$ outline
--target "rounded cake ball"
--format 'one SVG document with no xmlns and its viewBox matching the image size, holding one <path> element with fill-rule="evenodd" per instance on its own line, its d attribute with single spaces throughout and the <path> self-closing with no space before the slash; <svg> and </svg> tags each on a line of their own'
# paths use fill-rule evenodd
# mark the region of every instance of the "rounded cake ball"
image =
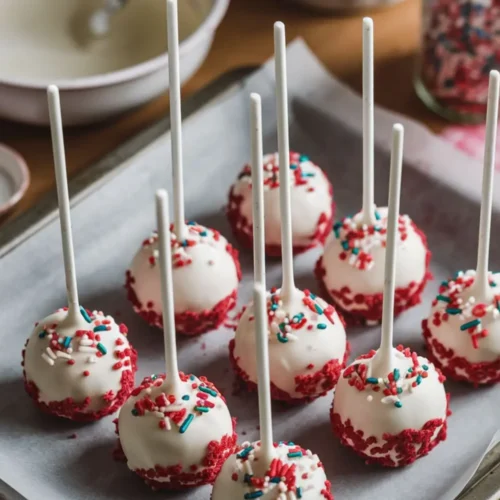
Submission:
<svg viewBox="0 0 500 500">
<path fill-rule="evenodd" d="M 294 403 L 307 402 L 324 395 L 335 386 L 348 357 L 349 349 L 342 319 L 337 313 L 334 307 L 308 291 L 296 290 L 287 308 L 283 307 L 280 289 L 273 289 L 267 295 L 268 333 L 272 399 Z M 244 311 L 239 321 L 234 338 L 230 343 L 230 356 L 232 365 L 236 374 L 247 386 L 250 390 L 255 390 L 257 385 L 257 371 L 254 305 L 252 301 Z"/>
<path fill-rule="evenodd" d="M 237 440 L 235 432 L 235 422 L 231 417 L 224 399 L 215 386 L 204 377 L 199 378 L 179 372 L 180 380 L 180 389 L 177 396 L 169 392 L 164 374 L 145 378 L 141 385 L 133 391 L 132 395 L 121 409 L 117 425 L 120 443 L 129 468 L 140 476 L 154 489 L 177 489 L 200 486 L 214 481 L 225 460 L 234 452 Z"/>
<path fill-rule="evenodd" d="M 333 500 L 330 482 L 327 480 L 323 466 L 318 456 L 291 442 L 275 444 L 275 456 L 266 470 L 261 470 L 259 462 L 261 448 L 259 442 L 245 442 L 241 447 L 240 451 L 232 455 L 225 463 L 214 485 L 212 500 L 243 499 L 258 498 L 262 500 L 288 499 L 319 500 Z"/>
<path fill-rule="evenodd" d="M 359 357 L 345 369 L 336 387 L 331 414 L 331 420 L 334 432 L 339 437 L 342 444 L 351 448 L 369 463 L 374 463 L 389 467 L 397 467 L 407 465 L 430 452 L 437 444 L 446 439 L 447 430 L 448 400 L 444 387 L 444 376 L 429 361 L 406 348 L 399 346 L 394 352 L 394 370 L 382 378 L 375 378 L 372 373 L 375 350 Z"/>
<path fill-rule="evenodd" d="M 171 229 L 171 246 L 173 262 L 173 284 L 175 300 L 175 322 L 177 332 L 188 335 L 195 335 L 216 329 L 226 320 L 228 312 L 236 306 L 238 283 L 242 276 L 237 252 L 219 232 L 214 229 L 210 229 L 190 221 L 186 226 L 186 238 L 180 242 Z M 162 328 L 161 290 L 158 260 L 158 237 L 155 233 L 144 241 L 126 274 L 126 287 L 128 291 L 128 297 L 137 312 L 151 325 Z"/>
<path fill-rule="evenodd" d="M 375 212 L 376 219 L 374 225 L 365 225 L 361 211 L 353 217 L 347 217 L 334 224 L 333 231 L 326 244 L 323 256 L 317 261 L 315 273 L 325 296 L 330 296 L 344 315 L 348 323 L 376 324 L 382 320 L 382 301 L 384 281 L 384 264 L 386 252 L 387 208 L 377 208 Z M 429 270 L 431 254 L 424 234 L 407 215 L 400 215 L 398 222 L 396 284 L 394 314 L 398 315 L 405 310 L 419 304 L 425 285 L 432 276 Z"/>
<path fill-rule="evenodd" d="M 133 389 L 137 355 L 127 339 L 127 327 L 123 324 L 117 324 L 111 316 L 105 316 L 102 312 L 81 310 L 81 321 L 68 321 L 68 312 L 65 308 L 57 311 L 38 322 L 23 351 L 23 371 L 26 390 L 38 406 L 45 412 L 77 421 L 94 421 L 113 413 L 121 407 Z"/>
<path fill-rule="evenodd" d="M 457 380 L 470 382 L 476 385 L 500 382 L 500 290 L 492 294 L 490 300 L 480 300 L 474 292 L 474 284 L 476 280 L 476 271 L 470 270 L 465 272 L 458 272 L 455 277 L 441 283 L 439 293 L 433 302 L 430 316 L 422 322 L 423 330 L 430 359 L 440 368 L 447 377 Z M 500 273 L 489 274 L 489 285 L 494 292 L 500 284 Z"/>
<path fill-rule="evenodd" d="M 331 184 L 322 169 L 311 161 L 307 156 L 292 152 L 290 156 L 290 172 L 292 219 L 292 241 L 294 254 L 298 254 L 318 245 L 323 245 L 332 228 L 334 212 L 333 189 Z M 280 230 L 281 226 L 279 185 L 279 167 L 278 152 L 264 156 L 263 161 L 265 229 L 265 246 L 266 254 L 272 256 L 281 256 Z M 243 169 L 230 191 L 227 212 L 228 218 L 234 234 L 245 247 L 252 248 L 253 235 L 252 192 L 251 166 L 247 165 Z"/>
</svg>

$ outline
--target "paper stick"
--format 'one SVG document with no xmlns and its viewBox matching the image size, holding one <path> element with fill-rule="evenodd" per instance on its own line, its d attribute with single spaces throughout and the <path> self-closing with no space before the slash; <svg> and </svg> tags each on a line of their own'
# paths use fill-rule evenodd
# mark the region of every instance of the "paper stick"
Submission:
<svg viewBox="0 0 500 500">
<path fill-rule="evenodd" d="M 158 190 L 156 194 L 156 203 L 159 243 L 159 256 L 162 299 L 164 342 L 167 382 L 169 393 L 177 395 L 180 393 L 181 383 L 178 370 L 174 313 L 173 281 L 169 221 L 168 197 L 166 190 Z"/>
<path fill-rule="evenodd" d="M 51 132 L 53 153 L 55 169 L 62 241 L 67 297 L 69 310 L 68 313 L 68 318 L 72 320 L 77 320 L 81 318 L 77 286 L 76 274 L 70 212 L 70 207 L 67 177 L 64 142 L 61 113 L 59 94 L 58 86 L 52 85 L 47 88 Z"/>
</svg>

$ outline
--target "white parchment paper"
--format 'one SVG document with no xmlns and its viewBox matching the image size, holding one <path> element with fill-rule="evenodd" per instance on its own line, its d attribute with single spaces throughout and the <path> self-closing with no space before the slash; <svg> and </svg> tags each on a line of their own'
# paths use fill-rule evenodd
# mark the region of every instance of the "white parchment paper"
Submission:
<svg viewBox="0 0 500 500">
<path fill-rule="evenodd" d="M 200 500 L 209 498 L 210 488 L 174 494 L 152 494 L 124 464 L 112 461 L 111 454 L 115 441 L 112 417 L 95 424 L 82 425 L 40 414 L 23 391 L 20 351 L 35 322 L 66 303 L 58 221 L 55 221 L 0 260 L 0 478 L 26 498 L 51 500 L 167 498 Z M 368 500 L 378 499 L 451 500 L 471 476 L 499 426 L 500 387 L 474 389 L 465 385 L 446 383 L 452 395 L 448 439 L 425 458 L 404 470 L 388 470 L 367 466 L 332 435 L 328 415 L 332 395 L 298 408 L 273 407 L 275 438 L 294 441 L 320 454 L 337 499 Z M 166 135 L 126 162 L 109 183 L 101 186 L 73 208 L 73 226 L 81 302 L 88 308 L 104 310 L 129 326 L 131 341 L 139 351 L 139 378 L 163 370 L 162 333 L 145 325 L 133 312 L 125 297 L 124 273 L 141 242 L 155 226 L 154 190 L 170 184 L 170 137 Z M 427 314 L 439 280 L 458 269 L 474 267 L 481 178 L 480 167 L 414 122 L 379 109 L 376 113 L 376 201 L 383 206 L 386 200 L 388 173 L 388 146 L 393 122 L 400 119 L 407 128 L 402 207 L 426 232 L 434 255 L 432 268 L 437 279 L 426 289 L 424 303 L 396 321 L 396 340 L 422 353 L 421 320 Z M 264 143 L 266 151 L 276 150 L 276 127 L 272 63 L 267 65 L 239 86 L 185 121 L 184 133 L 186 210 L 188 217 L 215 228 L 232 239 L 222 210 L 231 183 L 249 156 L 248 94 L 253 91 L 263 94 Z M 306 153 L 326 170 L 333 183 L 340 214 L 353 213 L 361 206 L 361 99 L 329 75 L 301 41 L 289 47 L 290 132 L 292 149 Z M 239 441 L 257 439 L 257 396 L 244 394 L 233 395 L 227 347 L 233 332 L 225 328 L 194 339 L 178 339 L 180 369 L 209 377 L 227 396 L 229 408 L 238 419 Z M 349 329 L 354 356 L 378 346 L 380 328 Z M 311 270 L 320 251 L 312 251 L 295 259 L 298 287 L 317 289 Z M 251 292 L 251 255 L 244 251 L 241 256 L 244 273 L 238 305 L 247 303 Z M 493 221 L 492 265 L 499 265 L 499 218 L 496 212 Z M 280 264 L 275 260 L 267 261 L 269 287 L 280 283 Z M 500 187 L 495 185 L 495 205 L 500 204 Z"/>
</svg>

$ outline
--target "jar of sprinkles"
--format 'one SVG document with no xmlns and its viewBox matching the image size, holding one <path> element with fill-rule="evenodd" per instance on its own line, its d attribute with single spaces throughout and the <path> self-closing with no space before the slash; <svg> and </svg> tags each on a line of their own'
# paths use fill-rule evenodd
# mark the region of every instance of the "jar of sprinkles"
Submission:
<svg viewBox="0 0 500 500">
<path fill-rule="evenodd" d="M 423 0 L 422 45 L 414 81 L 417 94 L 428 107 L 449 120 L 468 123 L 482 122 L 486 116 L 489 71 L 500 67 L 500 2 L 496 0 Z"/>
</svg>

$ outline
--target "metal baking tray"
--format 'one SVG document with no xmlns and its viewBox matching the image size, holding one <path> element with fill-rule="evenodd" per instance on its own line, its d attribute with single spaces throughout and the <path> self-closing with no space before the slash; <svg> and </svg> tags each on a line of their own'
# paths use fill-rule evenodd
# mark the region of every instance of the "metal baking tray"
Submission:
<svg viewBox="0 0 500 500">
<path fill-rule="evenodd" d="M 96 187 L 108 182 L 119 172 L 126 160 L 135 155 L 167 132 L 170 127 L 169 118 L 164 118 L 123 144 L 114 151 L 72 179 L 69 187 L 72 205 L 76 205 L 92 192 Z M 16 219 L 1 227 L 0 236 L 0 259 L 11 252 L 24 241 L 42 229 L 57 217 L 57 199 L 54 191 L 46 196 L 34 207 Z M 488 452 L 474 476 L 456 500 L 500 500 L 500 444 Z M 226 74 L 183 103 L 183 113 L 185 118 L 201 110 L 206 106 L 220 99 L 242 82 L 255 68 L 250 67 L 239 69 Z M 16 500 L 25 498 L 0 479 L 0 500 Z"/>
</svg>

